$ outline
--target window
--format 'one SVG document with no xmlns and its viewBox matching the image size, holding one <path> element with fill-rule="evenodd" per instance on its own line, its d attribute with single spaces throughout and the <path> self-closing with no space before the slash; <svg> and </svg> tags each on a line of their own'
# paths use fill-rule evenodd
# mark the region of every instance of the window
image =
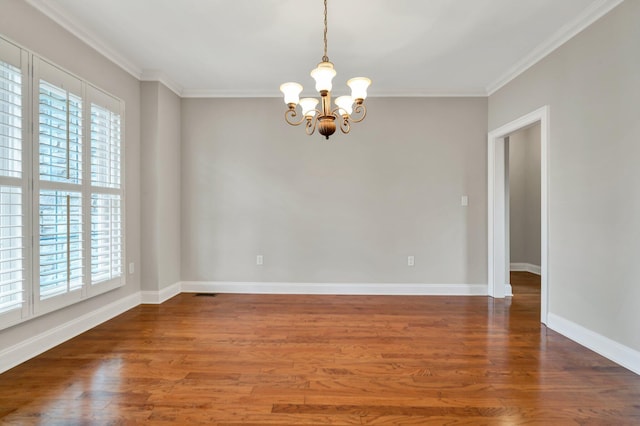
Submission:
<svg viewBox="0 0 640 426">
<path fill-rule="evenodd" d="M 91 283 L 95 284 L 122 276 L 122 217 L 120 196 L 111 194 L 92 194 L 91 207 Z"/>
<path fill-rule="evenodd" d="M 45 181 L 58 182 L 81 183 L 82 177 L 82 147 L 81 143 L 82 133 L 82 102 L 80 97 L 68 91 L 41 80 L 39 86 L 39 160 L 40 179 Z"/>
<path fill-rule="evenodd" d="M 41 190 L 39 204 L 40 254 L 39 258 L 40 298 L 42 299 L 81 289 L 82 285 L 82 255 L 83 251 L 82 230 L 82 203 L 81 194 L 77 192 Z"/>
<path fill-rule="evenodd" d="M 121 115 L 115 112 L 119 108 L 108 95 L 92 89 L 91 94 L 91 212 L 91 286 L 119 278 L 123 272 L 123 246 L 121 168 L 122 163 L 121 148 Z"/>
<path fill-rule="evenodd" d="M 8 325 L 18 322 L 26 315 L 27 285 L 27 263 L 28 250 L 26 246 L 27 236 L 27 216 L 25 210 L 25 202 L 27 198 L 27 173 L 29 168 L 25 166 L 25 122 L 24 105 L 27 69 L 27 57 L 19 47 L 0 39 L 0 319 Z"/>
<path fill-rule="evenodd" d="M 122 102 L 50 63 L 0 38 L 0 329 L 31 317 L 52 311 L 124 284 L 124 217 L 122 174 Z"/>
</svg>

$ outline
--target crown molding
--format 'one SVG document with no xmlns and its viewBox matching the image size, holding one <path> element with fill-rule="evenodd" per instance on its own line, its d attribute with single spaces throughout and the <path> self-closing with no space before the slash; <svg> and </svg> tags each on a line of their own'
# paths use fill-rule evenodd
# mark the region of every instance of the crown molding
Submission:
<svg viewBox="0 0 640 426">
<path fill-rule="evenodd" d="M 179 97 L 183 97 L 184 90 L 181 85 L 176 82 L 161 70 L 143 70 L 141 74 L 139 79 L 142 81 L 149 81 L 160 82 L 172 91 Z"/>
<path fill-rule="evenodd" d="M 369 98 L 384 98 L 397 97 L 406 98 L 410 97 L 421 98 L 462 97 L 487 97 L 487 93 L 483 90 L 456 91 L 452 90 L 439 91 L 433 90 L 415 89 L 417 90 L 404 90 L 376 91 L 368 95 Z M 282 95 L 275 90 L 259 91 L 220 90 L 210 89 L 183 89 L 180 96 L 184 98 L 280 98 Z"/>
<path fill-rule="evenodd" d="M 160 70 L 144 70 L 137 64 L 110 47 L 87 28 L 76 22 L 51 1 L 41 0 L 24 0 L 29 4 L 140 81 L 159 81 L 179 96 L 186 98 L 241 98 L 280 97 L 275 90 L 254 91 L 205 89 L 192 89 L 184 88 Z M 393 91 L 377 91 L 369 96 L 377 97 L 488 97 L 517 77 L 624 1 L 625 0 L 596 0 L 582 13 L 551 36 L 484 89 L 450 90 L 436 90 L 424 89 Z"/>
<path fill-rule="evenodd" d="M 244 90 L 232 89 L 228 90 L 210 89 L 191 89 L 185 88 L 180 95 L 184 98 L 275 98 L 280 96 L 276 90 Z"/>
<path fill-rule="evenodd" d="M 413 98 L 411 97 L 420 98 L 460 97 L 487 97 L 487 92 L 483 89 L 469 89 L 465 90 L 453 89 L 424 89 L 388 90 L 377 90 L 372 94 L 368 95 L 371 97 L 380 97 L 387 98 L 392 97 Z"/>
<path fill-rule="evenodd" d="M 75 36 L 140 81 L 142 73 L 142 69 L 135 63 L 108 46 L 108 44 L 100 40 L 89 30 L 76 22 L 61 10 L 55 6 L 55 2 L 42 0 L 24 0 L 30 5 L 48 17 Z"/>
<path fill-rule="evenodd" d="M 538 62 L 592 24 L 625 0 L 596 0 L 592 4 L 573 20 L 566 24 L 550 37 L 540 44 L 530 53 L 514 65 L 506 72 L 492 83 L 487 86 L 486 93 L 490 96 Z"/>
</svg>

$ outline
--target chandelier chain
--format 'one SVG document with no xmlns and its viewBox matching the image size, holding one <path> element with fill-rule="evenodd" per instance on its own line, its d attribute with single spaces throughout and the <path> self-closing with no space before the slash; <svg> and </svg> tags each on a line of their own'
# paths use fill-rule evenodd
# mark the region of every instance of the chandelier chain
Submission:
<svg viewBox="0 0 640 426">
<path fill-rule="evenodd" d="M 324 0 L 324 54 L 322 60 L 324 62 L 329 62 L 329 60 L 327 54 L 327 0 Z"/>
</svg>

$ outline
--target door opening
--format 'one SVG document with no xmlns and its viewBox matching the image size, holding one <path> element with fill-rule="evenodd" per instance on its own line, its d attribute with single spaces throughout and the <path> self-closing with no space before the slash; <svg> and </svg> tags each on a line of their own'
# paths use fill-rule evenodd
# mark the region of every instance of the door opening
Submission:
<svg viewBox="0 0 640 426">
<path fill-rule="evenodd" d="M 506 183 L 508 197 L 506 218 L 507 222 L 507 252 L 511 273 L 517 272 L 521 282 L 518 290 L 528 292 L 530 287 L 538 283 L 537 293 L 539 293 L 539 282 L 541 249 L 540 244 L 541 240 L 540 217 L 541 208 L 540 173 L 540 122 L 536 123 L 509 135 L 506 148 L 507 162 Z M 531 273 L 537 275 L 538 279 L 530 276 L 526 279 L 526 273 Z M 513 293 L 518 294 L 513 286 L 513 282 L 509 281 Z M 526 282 L 527 286 L 523 286 L 522 282 Z"/>
<path fill-rule="evenodd" d="M 488 133 L 488 294 L 496 299 L 511 295 L 511 288 L 509 282 L 510 265 L 509 248 L 509 210 L 508 149 L 507 138 L 513 133 L 539 123 L 540 127 L 540 264 L 541 286 L 541 322 L 547 324 L 549 290 L 548 282 L 548 194 L 549 178 L 548 174 L 549 132 L 549 107 L 545 106 Z"/>
</svg>

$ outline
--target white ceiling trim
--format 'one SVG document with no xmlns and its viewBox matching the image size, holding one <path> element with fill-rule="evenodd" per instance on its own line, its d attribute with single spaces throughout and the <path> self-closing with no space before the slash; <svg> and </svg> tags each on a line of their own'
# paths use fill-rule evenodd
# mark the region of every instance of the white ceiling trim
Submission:
<svg viewBox="0 0 640 426">
<path fill-rule="evenodd" d="M 267 91 L 248 91 L 228 90 L 228 91 L 209 89 L 183 89 L 181 96 L 184 98 L 272 98 L 279 97 L 276 92 L 271 90 Z"/>
<path fill-rule="evenodd" d="M 40 0 L 26 0 L 26 2 L 44 14 L 85 43 L 140 81 L 142 74 L 142 69 L 136 64 L 129 59 L 109 47 L 107 43 L 100 40 L 89 30 L 70 18 L 50 1 Z"/>
<path fill-rule="evenodd" d="M 152 81 L 161 83 L 171 90 L 180 97 L 182 97 L 184 91 L 183 87 L 168 76 L 167 74 L 160 70 L 143 70 L 139 79 L 142 81 Z"/>
<path fill-rule="evenodd" d="M 184 98 L 280 98 L 282 95 L 275 90 L 261 91 L 246 91 L 244 92 L 236 90 L 223 91 L 219 90 L 195 89 L 183 89 L 180 96 Z M 368 97 L 374 98 L 381 97 L 476 97 L 486 97 L 487 93 L 483 90 L 477 91 L 458 91 L 454 90 L 446 91 L 431 91 L 423 89 L 419 89 L 408 91 L 394 91 L 382 92 L 369 89 Z"/>
<path fill-rule="evenodd" d="M 139 65 L 108 46 L 108 42 L 102 40 L 85 27 L 71 18 L 56 6 L 54 2 L 43 0 L 25 0 L 32 6 L 47 16 L 111 61 L 139 80 L 144 81 L 158 81 L 165 85 L 179 96 L 188 98 L 279 97 L 274 91 L 257 91 L 249 92 L 234 90 L 225 91 L 205 89 L 193 89 L 183 88 L 161 70 L 143 70 Z M 445 90 L 431 91 L 427 89 L 373 93 L 371 97 L 485 97 L 491 95 L 514 79 L 624 1 L 625 0 L 597 0 L 581 14 L 539 45 L 529 54 L 514 65 L 501 76 L 483 90 L 462 91 L 458 90 Z"/>
<path fill-rule="evenodd" d="M 624 1 L 625 0 L 598 0 L 590 5 L 585 11 L 561 28 L 545 41 L 536 47 L 533 51 L 518 62 L 499 78 L 486 88 L 486 95 L 490 96 L 504 86 L 572 38 Z"/>
</svg>

